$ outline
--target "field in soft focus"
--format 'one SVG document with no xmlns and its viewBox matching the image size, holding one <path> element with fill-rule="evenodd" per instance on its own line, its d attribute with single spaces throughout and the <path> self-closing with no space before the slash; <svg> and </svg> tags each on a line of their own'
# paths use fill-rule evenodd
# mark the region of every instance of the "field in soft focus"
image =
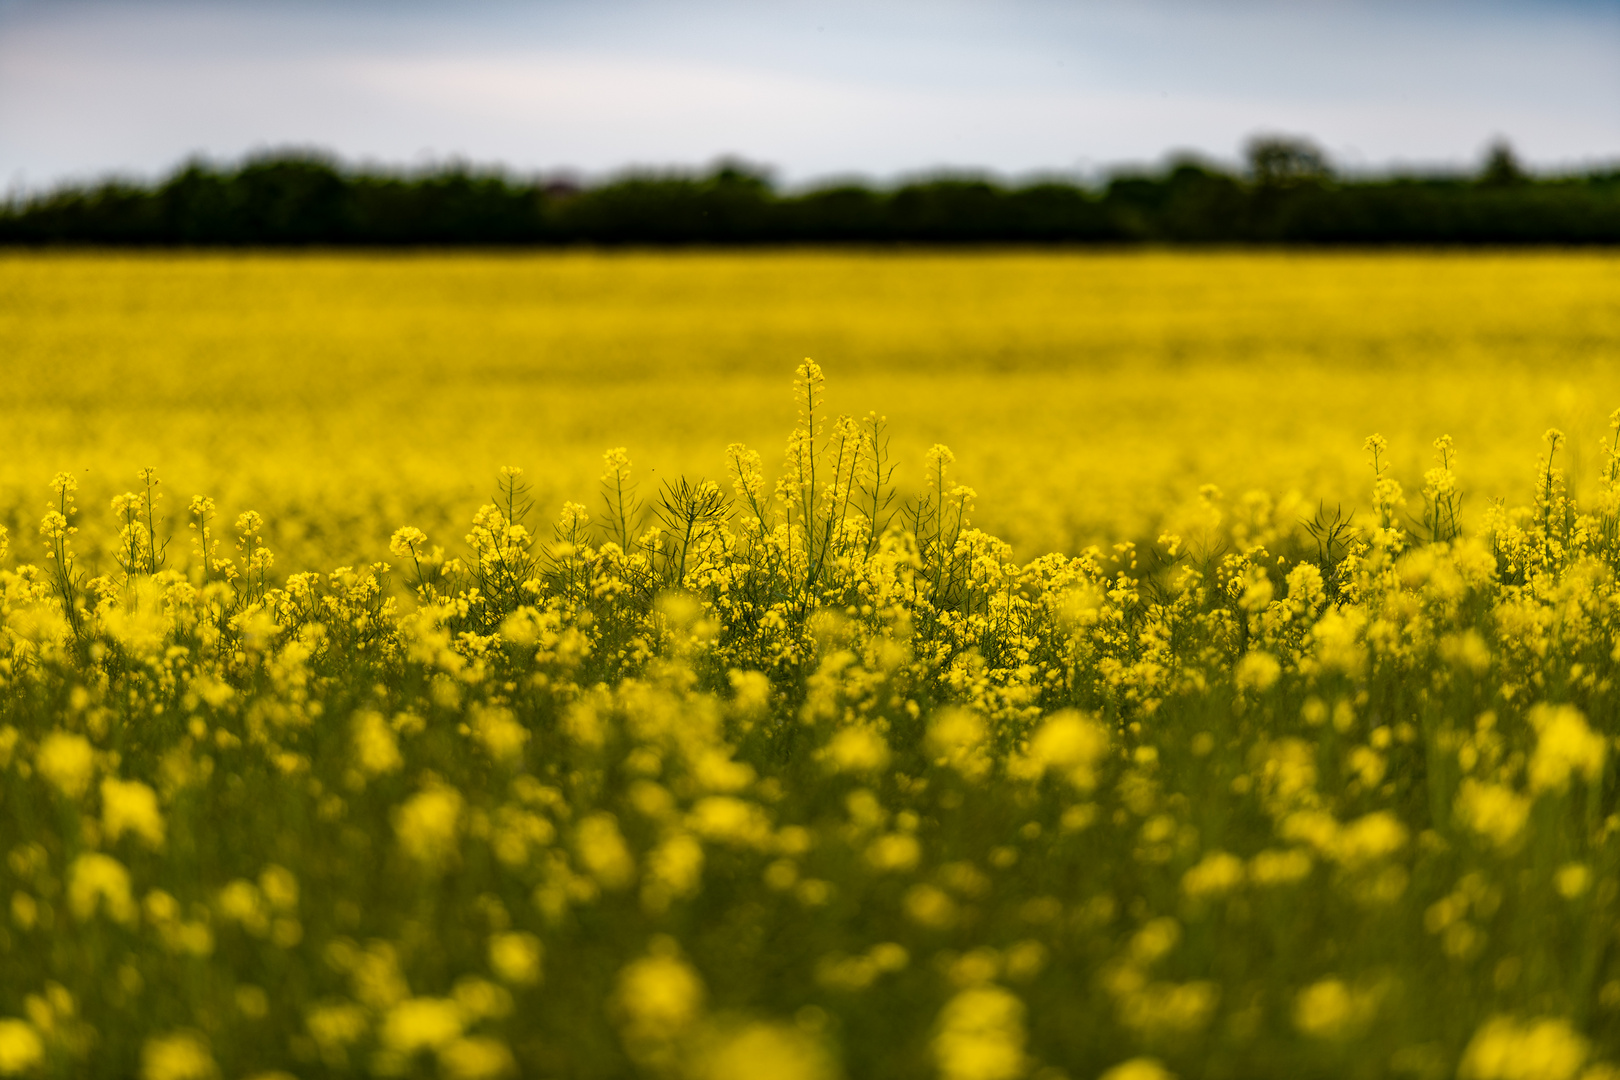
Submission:
<svg viewBox="0 0 1620 1080">
<path fill-rule="evenodd" d="M 233 1080 L 345 1077 L 918 1080 L 1618 1080 L 1620 1050 L 1620 422 L 1618 260 L 1609 255 L 811 254 L 10 257 L 0 261 L 1 453 L 0 614 L 0 1077 Z M 835 416 L 887 413 L 900 470 L 885 468 L 883 427 Z"/>
<path fill-rule="evenodd" d="M 281 568 L 321 568 L 380 556 L 389 533 L 406 520 L 455 537 L 503 464 L 525 466 L 548 514 L 565 498 L 592 502 L 603 449 L 625 444 L 643 476 L 723 476 L 725 444 L 744 440 L 776 468 L 793 413 L 780 388 L 794 364 L 811 355 L 827 369 L 832 410 L 890 417 L 903 490 L 921 484 L 920 452 L 941 441 L 958 453 L 962 481 L 980 490 L 978 522 L 1027 556 L 1121 535 L 1155 535 L 1164 515 L 1209 481 L 1235 496 L 1250 488 L 1364 504 L 1362 437 L 1376 429 L 1390 438 L 1396 475 L 1415 490 L 1437 434 L 1455 435 L 1469 514 L 1496 497 L 1524 498 L 1526 453 L 1548 425 L 1569 432 L 1573 482 L 1589 486 L 1593 440 L 1620 399 L 1620 258 L 1604 253 L 1403 254 L 782 252 L 365 255 L 11 254 L 0 257 L 0 425 L 0 519 L 28 537 L 56 470 L 76 472 L 90 508 L 131 487 L 138 467 L 155 466 L 175 497 L 210 494 L 225 512 L 262 511 Z M 84 523 L 92 540 L 103 514 Z"/>
</svg>

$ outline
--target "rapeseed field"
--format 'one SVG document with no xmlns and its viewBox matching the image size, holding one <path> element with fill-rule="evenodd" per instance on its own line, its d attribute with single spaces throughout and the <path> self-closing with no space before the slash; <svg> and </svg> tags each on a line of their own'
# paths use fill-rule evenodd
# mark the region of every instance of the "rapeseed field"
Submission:
<svg viewBox="0 0 1620 1080">
<path fill-rule="evenodd" d="M 651 476 L 719 477 L 727 442 L 775 447 L 794 419 L 780 386 L 801 358 L 812 355 L 833 374 L 831 408 L 890 418 L 902 483 L 919 486 L 921 454 L 934 442 L 951 445 L 980 489 L 979 522 L 1028 557 L 1121 539 L 1152 540 L 1169 512 L 1195 504 L 1201 484 L 1352 505 L 1362 495 L 1360 440 L 1381 430 L 1408 485 L 1426 469 L 1428 442 L 1447 431 L 1469 450 L 1470 516 L 1493 497 L 1516 498 L 1525 448 L 1551 425 L 1570 433 L 1571 475 L 1586 485 L 1596 473 L 1591 450 L 1620 394 L 1620 261 L 1611 254 L 875 253 L 756 253 L 353 256 L 244 254 L 0 255 L 0 409 L 9 451 L 0 457 L 0 519 L 16 533 L 33 525 L 41 475 L 72 470 L 95 506 L 125 490 L 137 469 L 156 465 L 169 482 L 263 516 L 284 566 L 318 569 L 375 558 L 399 520 L 444 532 L 458 527 L 485 497 L 481 479 L 505 463 L 526 466 L 542 506 L 590 492 L 604 447 L 625 445 Z"/>
<path fill-rule="evenodd" d="M 436 260 L 14 258 L 4 264 L 12 519 L 0 582 L 0 1075 L 204 1078 L 603 1076 L 785 1080 L 1382 1076 L 1594 1080 L 1620 1074 L 1620 808 L 1615 777 L 1620 608 L 1620 411 L 1609 412 L 1615 260 L 1595 256 L 941 256 L 697 255 Z M 758 359 L 797 334 L 851 357 L 845 389 L 813 360 Z M 1015 545 L 988 526 L 1030 513 Z M 473 459 L 516 449 L 538 455 L 524 466 Z"/>
</svg>

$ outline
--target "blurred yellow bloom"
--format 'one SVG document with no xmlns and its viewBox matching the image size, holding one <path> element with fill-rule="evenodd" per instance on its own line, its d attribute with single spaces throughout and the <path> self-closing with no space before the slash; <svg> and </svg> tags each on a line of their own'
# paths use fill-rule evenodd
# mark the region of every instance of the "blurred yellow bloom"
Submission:
<svg viewBox="0 0 1620 1080">
<path fill-rule="evenodd" d="M 1123 978 L 1115 986 L 1126 991 L 1119 1002 L 1120 1019 L 1126 1026 L 1153 1037 L 1199 1031 L 1206 1026 L 1218 1002 L 1220 992 L 1214 983 L 1204 980 L 1181 983 L 1169 982 L 1152 982 L 1138 988 L 1126 989 Z"/>
<path fill-rule="evenodd" d="M 1057 772 L 1084 793 L 1096 787 L 1098 766 L 1109 750 L 1110 740 L 1107 728 L 1100 722 L 1073 710 L 1061 710 L 1047 717 L 1030 737 L 1027 755 L 1021 759 L 1015 759 L 1010 767 L 1017 774 L 1032 778 L 1048 771 Z"/>
<path fill-rule="evenodd" d="M 503 932 L 491 935 L 488 945 L 488 953 L 491 970 L 503 980 L 514 985 L 525 986 L 537 984 L 541 980 L 543 950 L 541 940 L 530 932 Z"/>
<path fill-rule="evenodd" d="M 1301 739 L 1285 738 L 1270 743 L 1260 773 L 1261 787 L 1272 814 L 1281 814 L 1297 806 L 1312 806 L 1316 799 L 1315 787 L 1318 777 L 1315 748 Z"/>
<path fill-rule="evenodd" d="M 969 781 L 977 781 L 988 773 L 992 764 L 985 742 L 987 732 L 983 718 L 971 710 L 957 707 L 948 707 L 940 710 L 931 718 L 926 737 L 928 751 L 934 755 L 936 764 L 953 768 Z"/>
<path fill-rule="evenodd" d="M 530 738 L 530 732 L 518 722 L 511 710 L 500 706 L 474 704 L 469 711 L 469 722 L 474 736 L 482 745 L 493 760 L 503 763 L 510 763 L 519 759 Z"/>
<path fill-rule="evenodd" d="M 698 1053 L 692 1074 L 699 1080 L 834 1080 L 839 1075 L 825 1049 L 814 1037 L 799 1029 L 788 1025 L 754 1022 L 715 1037 Z"/>
<path fill-rule="evenodd" d="M 1318 621 L 1312 632 L 1315 639 L 1318 661 L 1325 670 L 1340 672 L 1353 678 L 1359 676 L 1365 664 L 1366 652 L 1362 639 L 1367 617 L 1358 609 L 1331 610 Z"/>
<path fill-rule="evenodd" d="M 1452 633 L 1443 636 L 1440 643 L 1441 654 L 1451 665 L 1478 675 L 1483 675 L 1490 669 L 1491 655 L 1489 648 L 1478 631 L 1471 628 L 1461 633 Z"/>
<path fill-rule="evenodd" d="M 180 1031 L 146 1040 L 141 1052 L 141 1080 L 211 1080 L 220 1074 L 206 1041 L 200 1033 Z"/>
<path fill-rule="evenodd" d="M 635 861 L 613 815 L 605 812 L 588 815 L 580 821 L 576 833 L 576 846 L 581 862 L 589 873 L 606 889 L 625 889 L 634 879 L 636 872 Z"/>
<path fill-rule="evenodd" d="M 771 829 L 770 820 L 763 808 L 752 802 L 728 796 L 708 796 L 696 802 L 687 818 L 687 827 L 705 839 L 742 846 L 763 847 L 769 842 Z"/>
<path fill-rule="evenodd" d="M 370 1025 L 366 1011 L 359 1006 L 349 1002 L 337 1002 L 317 1005 L 307 1011 L 305 1025 L 314 1041 L 325 1050 L 338 1049 L 358 1041 L 366 1034 Z"/>
<path fill-rule="evenodd" d="M 371 710 L 358 710 L 351 720 L 356 763 L 365 774 L 375 776 L 397 771 L 403 766 L 404 759 L 400 752 L 395 732 L 381 714 Z"/>
<path fill-rule="evenodd" d="M 1309 876 L 1314 864 L 1310 853 L 1297 847 L 1283 850 L 1270 849 L 1259 852 L 1250 860 L 1248 873 L 1251 880 L 1257 884 L 1266 886 L 1295 883 Z"/>
<path fill-rule="evenodd" d="M 1509 1016 L 1495 1016 L 1477 1030 L 1466 1048 L 1458 1070 L 1459 1080 L 1574 1080 L 1589 1055 L 1589 1043 L 1563 1018 L 1539 1018 L 1523 1020 Z"/>
<path fill-rule="evenodd" d="M 394 811 L 393 824 L 400 846 L 413 858 L 430 867 L 439 867 L 455 854 L 463 803 L 461 795 L 453 789 L 439 785 L 433 785 L 409 798 Z"/>
<path fill-rule="evenodd" d="M 1455 810 L 1459 818 L 1467 827 L 1499 848 L 1509 848 L 1519 839 L 1528 820 L 1531 807 L 1529 799 L 1502 785 L 1482 782 L 1471 778 L 1463 778 L 1455 802 Z"/>
<path fill-rule="evenodd" d="M 937 1019 L 931 1047 L 940 1076 L 947 1080 L 1010 1080 L 1023 1075 L 1026 1069 L 1025 1042 L 1025 1006 L 1014 994 L 992 983 L 965 988 L 946 1002 Z"/>
<path fill-rule="evenodd" d="M 916 868 L 921 858 L 921 846 L 915 837 L 906 833 L 889 833 L 877 837 L 868 847 L 865 854 L 866 861 L 874 870 L 881 873 L 910 871 Z"/>
<path fill-rule="evenodd" d="M 822 757 L 834 771 L 849 773 L 876 773 L 888 768 L 891 758 L 889 746 L 882 735 L 868 725 L 859 725 L 840 729 L 821 752 Z"/>
<path fill-rule="evenodd" d="M 769 678 L 763 672 L 731 669 L 727 676 L 734 693 L 733 705 L 738 711 L 750 716 L 755 716 L 763 712 L 769 705 L 772 689 Z"/>
<path fill-rule="evenodd" d="M 296 877 L 289 869 L 271 863 L 262 870 L 258 880 L 260 890 L 273 907 L 280 911 L 289 911 L 297 907 L 299 896 L 299 885 Z"/>
<path fill-rule="evenodd" d="M 238 923 L 250 933 L 261 936 L 269 932 L 270 916 L 262 894 L 254 884 L 243 879 L 236 879 L 226 884 L 218 893 L 217 906 L 222 916 Z"/>
<path fill-rule="evenodd" d="M 1098 1080 L 1176 1080 L 1175 1076 L 1158 1059 L 1143 1057 L 1128 1060 L 1112 1067 L 1101 1074 Z"/>
<path fill-rule="evenodd" d="M 1182 935 L 1181 925 L 1171 917 L 1159 917 L 1149 921 L 1132 938 L 1129 945 L 1129 952 L 1132 959 L 1139 964 L 1151 964 L 1170 952 L 1180 942 Z"/>
<path fill-rule="evenodd" d="M 95 766 L 93 748 L 82 735 L 53 730 L 41 740 L 35 758 L 35 766 L 43 777 L 69 798 L 77 800 L 88 790 Z"/>
<path fill-rule="evenodd" d="M 100 786 L 103 805 L 102 822 L 104 832 L 109 842 L 114 842 L 126 832 L 131 832 L 153 848 L 162 847 L 165 837 L 165 823 L 158 806 L 157 796 L 153 789 L 140 781 L 126 781 L 108 777 L 104 778 Z"/>
<path fill-rule="evenodd" d="M 1555 876 L 1555 885 L 1558 892 L 1564 898 L 1573 900 L 1585 894 L 1591 885 L 1592 875 L 1590 868 L 1583 863 L 1570 863 L 1560 867 Z"/>
<path fill-rule="evenodd" d="M 1276 683 L 1281 673 L 1281 666 L 1276 656 L 1264 651 L 1250 651 L 1240 660 L 1234 671 L 1234 681 L 1239 688 L 1262 693 Z"/>
<path fill-rule="evenodd" d="M 619 974 L 614 1001 L 623 1014 L 627 1034 L 636 1039 L 663 1041 L 675 1038 L 693 1024 L 701 1014 L 705 993 L 703 983 L 694 969 L 681 958 L 672 940 L 656 938 L 650 948 L 650 954 L 627 965 Z"/>
<path fill-rule="evenodd" d="M 1582 714 L 1572 706 L 1539 704 L 1530 709 L 1529 720 L 1539 736 L 1528 770 L 1532 792 L 1564 791 L 1572 775 L 1579 774 L 1589 783 L 1595 783 L 1602 774 L 1608 746 L 1603 737 L 1591 730 Z"/>
<path fill-rule="evenodd" d="M 8 1076 L 19 1075 L 39 1067 L 44 1059 L 44 1046 L 35 1029 L 25 1021 L 9 1018 L 0 1018 L 0 1075 Z"/>
<path fill-rule="evenodd" d="M 908 889 L 903 900 L 904 910 L 911 920 L 927 928 L 939 930 L 949 928 L 957 920 L 959 912 L 956 904 L 949 895 L 937 887 L 926 884 L 917 884 Z"/>
<path fill-rule="evenodd" d="M 391 1050 L 408 1055 L 424 1050 L 435 1050 L 446 1046 L 460 1037 L 464 1028 L 465 1018 L 460 1006 L 450 998 L 408 998 L 393 1006 L 384 1017 L 379 1032 L 380 1041 Z"/>
<path fill-rule="evenodd" d="M 449 1080 L 492 1080 L 518 1074 L 517 1065 L 508 1046 L 496 1038 L 485 1036 L 474 1036 L 457 1039 L 439 1047 L 437 1055 L 442 1075 Z"/>
<path fill-rule="evenodd" d="M 1242 860 L 1227 852 L 1216 851 L 1205 855 L 1202 860 L 1183 875 L 1181 886 L 1184 893 L 1196 899 L 1223 895 L 1240 886 L 1245 878 L 1245 867 Z"/>
<path fill-rule="evenodd" d="M 644 905 L 659 911 L 671 900 L 694 895 L 701 886 L 705 855 L 701 844 L 690 833 L 676 832 L 667 836 L 647 857 L 644 890 Z"/>
<path fill-rule="evenodd" d="M 1407 828 L 1390 811 L 1375 811 L 1346 824 L 1339 830 L 1331 851 L 1334 858 L 1352 869 L 1359 868 L 1394 854 L 1406 846 L 1409 836 Z"/>
<path fill-rule="evenodd" d="M 132 923 L 136 917 L 136 908 L 132 898 L 129 874 L 125 867 L 115 859 L 104 854 L 91 852 L 79 855 L 68 869 L 68 901 L 70 909 L 79 921 L 88 921 L 99 908 L 110 918 L 119 923 Z"/>
<path fill-rule="evenodd" d="M 1341 1039 L 1350 1037 L 1372 1020 L 1378 1008 L 1379 995 L 1373 990 L 1354 990 L 1338 978 L 1327 978 L 1312 984 L 1299 992 L 1295 999 L 1293 1017 L 1296 1028 L 1304 1034 L 1321 1039 Z"/>
</svg>

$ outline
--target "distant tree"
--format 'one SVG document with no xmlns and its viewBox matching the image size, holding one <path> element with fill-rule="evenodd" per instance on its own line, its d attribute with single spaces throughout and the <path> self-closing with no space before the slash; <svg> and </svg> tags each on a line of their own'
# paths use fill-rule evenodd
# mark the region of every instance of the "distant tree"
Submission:
<svg viewBox="0 0 1620 1080">
<path fill-rule="evenodd" d="M 1482 185 L 1498 187 L 1515 186 L 1526 182 L 1529 178 L 1512 147 L 1506 139 L 1496 139 L 1488 149 L 1484 165 L 1479 176 L 1479 181 Z"/>
<path fill-rule="evenodd" d="M 583 184 L 563 175 L 521 178 L 455 163 L 425 172 L 353 171 L 328 155 L 296 149 L 261 155 L 232 166 L 194 160 L 152 186 L 111 180 L 0 200 L 0 246 L 53 244 L 238 246 L 361 245 L 769 244 L 790 243 L 1091 243 L 1620 244 L 1620 168 L 1567 176 L 1538 175 L 1522 167 L 1505 141 L 1494 143 L 1476 174 L 1333 178 L 1323 151 L 1303 138 L 1258 136 L 1247 145 L 1249 171 L 1241 176 L 1189 155 L 1174 156 L 1158 169 L 1113 175 L 1101 193 L 1060 180 L 1013 186 L 971 175 L 935 176 L 888 189 L 847 183 L 808 191 L 778 192 L 768 170 L 744 161 L 721 159 L 708 170 L 627 173 L 603 183 Z"/>
<path fill-rule="evenodd" d="M 1330 178 L 1332 171 L 1325 153 L 1310 140 L 1281 136 L 1258 136 L 1248 141 L 1247 157 L 1252 178 L 1258 187 L 1267 188 L 1291 187 L 1307 183 L 1319 183 Z"/>
<path fill-rule="evenodd" d="M 761 197 L 768 197 L 773 193 L 774 187 L 771 170 L 767 167 L 732 157 L 726 157 L 719 160 L 710 171 L 707 182 L 713 188 L 737 191 L 749 191 Z"/>
<path fill-rule="evenodd" d="M 1236 179 L 1196 159 L 1172 160 L 1172 167 L 1163 182 L 1167 196 L 1159 211 L 1158 231 L 1163 238 L 1191 242 L 1228 240 L 1243 237 L 1248 199 Z"/>
</svg>

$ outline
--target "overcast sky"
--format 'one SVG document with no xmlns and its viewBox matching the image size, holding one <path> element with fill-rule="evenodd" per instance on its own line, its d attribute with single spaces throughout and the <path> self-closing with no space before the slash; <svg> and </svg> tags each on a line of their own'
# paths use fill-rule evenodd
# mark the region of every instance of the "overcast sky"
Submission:
<svg viewBox="0 0 1620 1080">
<path fill-rule="evenodd" d="M 1526 160 L 1548 169 L 1620 160 L 1620 0 L 929 0 L 797 2 L 793 0 L 460 0 L 210 0 L 0 0 L 0 186 L 29 187 L 114 173 L 154 177 L 194 154 L 228 161 L 267 147 L 328 148 L 350 161 L 412 166 L 456 158 L 528 171 L 570 168 L 594 175 L 630 166 L 699 165 L 729 154 L 774 166 L 789 184 L 841 174 L 883 178 L 944 168 L 1091 174 L 1117 164 L 1158 162 L 1178 148 L 1233 162 L 1255 132 L 1312 135 L 1344 169 L 1474 165 L 1491 139 L 1506 136 Z"/>
</svg>

